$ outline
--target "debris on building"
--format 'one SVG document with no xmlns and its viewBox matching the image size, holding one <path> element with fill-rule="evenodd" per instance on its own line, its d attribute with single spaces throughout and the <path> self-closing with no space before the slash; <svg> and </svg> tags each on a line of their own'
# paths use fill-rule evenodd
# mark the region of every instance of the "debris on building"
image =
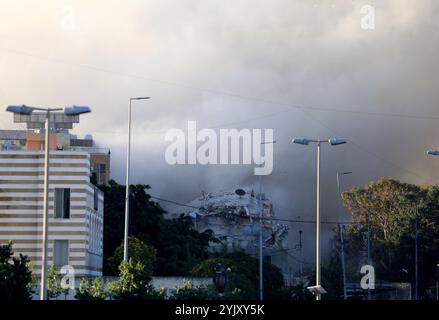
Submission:
<svg viewBox="0 0 439 320">
<path fill-rule="evenodd" d="M 213 251 L 223 250 L 225 248 L 230 251 L 235 250 L 242 250 L 256 257 L 259 249 L 259 220 L 261 209 L 263 213 L 262 216 L 263 244 L 264 256 L 271 259 L 272 263 L 285 270 L 287 261 L 284 240 L 289 232 L 287 226 L 276 220 L 272 202 L 263 194 L 257 194 L 252 190 L 249 192 L 239 189 L 234 192 L 225 192 L 216 194 L 203 192 L 202 196 L 188 203 L 188 208 L 182 213 L 193 218 L 196 229 L 201 232 L 210 229 L 214 232 L 214 236 L 220 241 L 217 243 L 212 243 L 210 249 Z"/>
</svg>

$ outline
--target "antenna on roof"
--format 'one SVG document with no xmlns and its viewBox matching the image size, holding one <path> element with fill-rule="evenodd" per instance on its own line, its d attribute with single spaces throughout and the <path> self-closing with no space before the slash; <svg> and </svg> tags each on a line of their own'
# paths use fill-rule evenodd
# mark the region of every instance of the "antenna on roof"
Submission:
<svg viewBox="0 0 439 320">
<path fill-rule="evenodd" d="M 246 194 L 246 192 L 242 189 L 236 189 L 235 192 L 240 198 Z"/>
</svg>

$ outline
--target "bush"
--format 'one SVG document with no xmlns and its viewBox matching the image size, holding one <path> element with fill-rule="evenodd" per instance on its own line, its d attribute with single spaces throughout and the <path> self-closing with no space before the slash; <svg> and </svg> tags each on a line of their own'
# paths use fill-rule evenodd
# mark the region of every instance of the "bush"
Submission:
<svg viewBox="0 0 439 320">
<path fill-rule="evenodd" d="M 5 245 L 0 245 L 0 301 L 26 300 L 30 300 L 33 292 L 32 288 L 34 283 L 30 267 L 30 263 L 29 259 L 21 254 L 17 257 L 13 257 L 12 242 Z"/>
<path fill-rule="evenodd" d="M 103 281 L 101 277 L 96 277 L 92 280 L 85 278 L 82 278 L 78 289 L 76 293 L 75 298 L 79 300 L 97 300 L 97 301 L 106 299 L 108 295 L 108 291 L 104 287 Z"/>
<path fill-rule="evenodd" d="M 171 299 L 176 300 L 208 300 L 215 299 L 218 295 L 213 285 L 208 285 L 202 284 L 195 287 L 188 279 L 184 279 L 182 285 L 177 287 L 175 292 Z"/>
<path fill-rule="evenodd" d="M 221 264 L 231 270 L 228 274 L 228 282 L 226 288 L 225 294 L 229 295 L 233 293 L 232 297 L 239 299 L 257 299 L 259 287 L 259 260 L 250 256 L 244 252 L 237 251 L 232 253 L 219 253 L 195 266 L 191 271 L 191 276 L 213 277 L 216 265 Z M 279 268 L 264 260 L 263 267 L 264 298 L 277 297 L 284 295 L 284 280 L 283 275 Z"/>
<path fill-rule="evenodd" d="M 134 236 L 130 236 L 128 240 L 128 248 L 129 256 L 135 264 L 139 262 L 146 268 L 145 272 L 152 274 L 154 269 L 154 265 L 156 260 L 156 250 L 151 246 L 146 245 L 146 244 Z M 112 274 L 118 274 L 119 267 L 123 260 L 124 248 L 124 244 L 122 243 L 117 247 L 113 256 L 108 259 L 108 266 Z"/>
<path fill-rule="evenodd" d="M 62 292 L 61 286 L 59 284 L 59 279 L 58 272 L 55 266 L 53 265 L 52 265 L 48 268 L 47 273 L 47 297 L 50 299 L 56 299 Z"/>
<path fill-rule="evenodd" d="M 120 272 L 118 281 L 111 284 L 111 295 L 114 299 L 121 300 L 133 300 L 156 299 L 164 299 L 164 292 L 155 290 L 153 286 L 149 283 L 152 279 L 152 271 L 139 262 L 135 263 L 132 258 L 127 262 L 123 261 L 119 267 Z"/>
</svg>

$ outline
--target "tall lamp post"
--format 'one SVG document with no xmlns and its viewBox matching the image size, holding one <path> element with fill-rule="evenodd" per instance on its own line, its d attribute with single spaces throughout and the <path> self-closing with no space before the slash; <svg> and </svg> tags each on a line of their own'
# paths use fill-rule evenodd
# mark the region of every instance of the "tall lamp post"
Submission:
<svg viewBox="0 0 439 320">
<path fill-rule="evenodd" d="M 261 175 L 258 176 L 259 184 L 259 297 L 262 302 L 263 299 L 263 207 L 262 190 L 262 186 Z M 265 142 L 261 142 L 261 145 L 272 144 L 276 143 L 276 141 L 269 141 Z"/>
<path fill-rule="evenodd" d="M 45 145 L 44 179 L 43 221 L 42 230 L 42 260 L 41 271 L 40 294 L 40 300 L 47 300 L 47 263 L 48 241 L 49 193 L 49 176 L 50 138 L 49 134 L 52 126 L 50 116 L 51 112 L 62 111 L 63 108 L 39 108 L 22 105 L 21 106 L 15 105 L 11 105 L 6 108 L 6 110 L 17 115 L 26 116 L 30 116 L 35 111 L 42 111 L 45 115 L 45 137 L 44 141 Z M 86 106 L 73 106 L 64 108 L 64 113 L 67 116 L 78 116 L 78 115 L 91 112 L 90 108 Z"/>
<path fill-rule="evenodd" d="M 130 174 L 129 176 L 130 170 L 130 154 L 131 132 L 131 113 L 132 101 L 137 100 L 143 100 L 150 99 L 150 97 L 136 97 L 132 98 L 129 98 L 128 119 L 128 136 L 127 149 L 126 172 L 126 183 L 125 206 L 125 215 L 124 238 L 124 261 L 128 261 L 128 245 L 129 223 L 129 186 Z"/>
<path fill-rule="evenodd" d="M 436 265 L 438 269 L 437 268 L 436 277 L 436 300 L 439 301 L 439 263 Z"/>
<path fill-rule="evenodd" d="M 309 139 L 304 138 L 300 139 L 292 139 L 292 142 L 298 144 L 303 145 L 307 145 L 310 143 L 317 143 L 317 177 L 316 216 L 316 285 L 308 288 L 316 297 L 316 300 L 321 300 L 321 295 L 327 292 L 324 289 L 321 285 L 320 255 L 320 164 L 321 158 L 320 154 L 321 144 L 324 143 L 328 143 L 332 146 L 342 145 L 346 143 L 345 139 L 336 138 L 328 139 Z"/>
<path fill-rule="evenodd" d="M 344 300 L 347 300 L 346 276 L 345 260 L 344 249 L 344 232 L 345 228 L 344 224 L 340 224 L 342 225 L 339 225 L 340 234 L 341 256 L 342 269 L 343 283 L 343 294 Z M 350 172 L 337 172 L 337 185 L 338 199 L 338 203 L 340 212 L 341 214 L 342 208 L 340 177 L 342 176 L 351 174 L 352 172 L 348 171 Z"/>
<path fill-rule="evenodd" d="M 437 265 L 438 268 L 436 286 L 436 300 L 438 300 L 439 302 L 439 262 Z M 439 156 L 439 150 L 428 150 L 427 153 L 427 155 L 435 156 Z M 416 276 L 417 274 L 417 267 L 416 269 Z M 417 239 L 417 234 L 416 236 L 416 241 Z M 416 254 L 416 259 L 417 257 L 417 252 Z M 417 245 L 416 243 L 416 247 L 417 249 Z M 417 226 L 417 221 L 416 224 Z M 416 289 L 417 291 L 417 288 Z"/>
</svg>

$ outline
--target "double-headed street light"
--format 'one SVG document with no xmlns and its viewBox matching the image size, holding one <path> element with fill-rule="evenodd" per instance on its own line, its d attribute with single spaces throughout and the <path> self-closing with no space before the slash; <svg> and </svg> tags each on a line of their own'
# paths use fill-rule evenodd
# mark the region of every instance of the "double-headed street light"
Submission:
<svg viewBox="0 0 439 320">
<path fill-rule="evenodd" d="M 15 115 L 29 117 L 28 123 L 33 123 L 32 115 L 33 111 L 43 111 L 38 114 L 45 114 L 45 152 L 44 175 L 44 193 L 43 216 L 42 245 L 42 259 L 41 274 L 40 297 L 41 300 L 46 300 L 47 296 L 47 262 L 48 240 L 48 213 L 49 205 L 48 201 L 49 197 L 48 195 L 49 191 L 49 168 L 50 146 L 49 132 L 52 126 L 56 129 L 57 123 L 55 119 L 52 124 L 50 115 L 52 112 L 61 111 L 63 110 L 63 108 L 39 108 L 22 105 L 11 105 L 6 108 L 6 111 L 14 113 Z M 78 116 L 81 114 L 92 112 L 88 106 L 72 106 L 64 108 L 64 114 L 64 115 L 69 117 Z M 38 124 L 38 119 L 35 119 L 35 123 Z"/>
<path fill-rule="evenodd" d="M 317 200 L 316 209 L 316 285 L 308 288 L 316 297 L 316 300 L 321 300 L 321 294 L 327 293 L 321 285 L 320 255 L 320 158 L 320 149 L 322 143 L 328 143 L 332 146 L 342 145 L 346 143 L 345 139 L 336 138 L 328 139 L 307 139 L 304 138 L 300 139 L 293 139 L 292 142 L 298 144 L 303 145 L 307 145 L 311 143 L 317 143 L 317 193 L 316 202 Z"/>
<path fill-rule="evenodd" d="M 128 244 L 129 222 L 129 182 L 130 175 L 129 177 L 130 169 L 130 153 L 131 131 L 131 111 L 132 101 L 137 100 L 143 100 L 150 99 L 150 97 L 135 97 L 133 98 L 129 98 L 128 119 L 128 136 L 127 149 L 126 172 L 126 183 L 125 206 L 125 216 L 124 239 L 124 261 L 128 261 Z"/>
</svg>

